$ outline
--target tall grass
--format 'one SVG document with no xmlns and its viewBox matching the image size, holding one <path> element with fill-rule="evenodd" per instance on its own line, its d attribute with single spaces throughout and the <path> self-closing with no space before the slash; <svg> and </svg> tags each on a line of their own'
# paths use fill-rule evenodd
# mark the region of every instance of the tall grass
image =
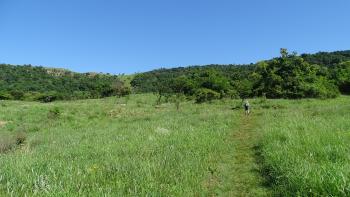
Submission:
<svg viewBox="0 0 350 197">
<path fill-rule="evenodd" d="M 14 143 L 13 139 L 9 136 L 5 135 L 1 135 L 0 138 L 0 154 L 3 153 L 5 153 L 11 149 L 14 145 Z"/>
<path fill-rule="evenodd" d="M 222 157 L 234 151 L 231 142 L 226 140 L 238 123 L 238 113 L 234 113 L 229 107 L 221 104 L 208 104 L 196 105 L 188 102 L 182 103 L 182 107 L 178 111 L 173 104 L 164 104 L 156 108 L 152 105 L 156 99 L 153 95 L 134 95 L 129 99 L 127 104 L 123 105 L 116 103 L 114 98 L 68 102 L 59 102 L 48 104 L 25 102 L 6 102 L 6 108 L 0 108 L 0 119 L 12 122 L 4 127 L 0 128 L 0 132 L 12 134 L 20 127 L 25 127 L 28 132 L 26 142 L 19 148 L 5 154 L 0 154 L 0 194 L 19 196 L 31 195 L 47 196 L 205 196 L 216 190 L 220 181 L 220 176 L 225 176 L 218 169 Z M 212 176 L 217 180 L 212 182 Z"/>
<path fill-rule="evenodd" d="M 233 171 L 232 164 L 235 157 L 236 145 L 232 136 L 241 125 L 241 100 L 230 100 L 214 101 L 210 104 L 194 104 L 190 102 L 182 102 L 179 109 L 172 102 L 154 106 L 157 97 L 150 95 L 133 95 L 125 100 L 112 98 L 66 102 L 58 102 L 45 104 L 29 102 L 3 101 L 4 106 L 0 107 L 0 121 L 8 123 L 0 127 L 0 196 L 160 196 L 207 196 L 224 195 L 234 188 L 233 183 L 238 181 L 240 175 Z M 254 139 L 254 143 L 258 140 L 262 171 L 277 196 L 350 196 L 350 120 L 350 109 L 349 96 L 332 100 L 279 100 L 255 99 L 251 101 L 253 120 L 259 121 L 246 124 L 259 124 L 253 127 L 262 135 L 261 139 Z"/>
<path fill-rule="evenodd" d="M 262 148 L 262 156 L 264 159 L 264 166 L 265 174 L 270 180 L 271 185 L 274 189 L 277 195 L 286 196 L 350 196 L 350 157 L 349 153 L 350 149 L 350 104 L 347 97 L 343 97 L 339 99 L 322 101 L 316 100 L 284 101 L 274 101 L 274 103 L 278 103 L 286 107 L 285 109 L 275 110 L 265 110 L 263 118 L 261 121 L 261 130 L 264 134 L 261 144 Z"/>
</svg>

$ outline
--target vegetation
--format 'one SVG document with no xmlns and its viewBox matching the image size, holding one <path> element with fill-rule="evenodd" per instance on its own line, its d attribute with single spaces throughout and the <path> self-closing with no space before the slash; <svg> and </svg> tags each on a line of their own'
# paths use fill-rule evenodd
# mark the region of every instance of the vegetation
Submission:
<svg viewBox="0 0 350 197">
<path fill-rule="evenodd" d="M 130 89 L 121 82 L 117 76 L 105 74 L 89 73 L 81 74 L 62 69 L 55 69 L 40 67 L 34 67 L 29 65 L 21 66 L 15 66 L 4 64 L 0 64 L 0 100 L 27 100 L 34 101 L 51 102 L 55 100 L 67 100 L 93 98 L 99 98 L 122 94 L 123 95 L 130 93 Z"/>
<path fill-rule="evenodd" d="M 337 97 L 339 93 L 350 94 L 350 51 L 339 51 L 330 53 L 322 52 L 314 54 L 303 54 L 299 56 L 295 53 L 290 53 L 285 49 L 281 49 L 281 57 L 248 65 L 216 65 L 184 67 L 169 69 L 161 69 L 129 76 L 125 75 L 118 76 L 107 74 L 87 73 L 81 74 L 62 69 L 55 69 L 40 67 L 33 67 L 29 65 L 17 66 L 0 64 L 0 100 L 22 100 L 48 102 L 56 100 L 67 100 L 93 98 L 101 98 L 111 96 L 124 96 L 130 94 L 132 90 L 136 93 L 148 93 L 152 92 L 158 95 L 158 104 L 163 99 L 167 100 L 173 95 L 179 94 L 184 95 L 189 99 L 195 99 L 198 103 L 215 99 L 230 98 L 244 98 L 265 96 L 269 98 L 330 98 Z"/>
<path fill-rule="evenodd" d="M 258 97 L 265 96 L 269 98 L 330 98 L 337 97 L 339 93 L 350 94 L 349 82 L 350 70 L 350 51 L 344 51 L 329 53 L 322 52 L 313 55 L 305 54 L 299 56 L 295 53 L 290 53 L 285 49 L 281 49 L 281 57 L 248 65 L 220 65 L 196 66 L 183 68 L 165 69 L 161 69 L 139 74 L 135 76 L 131 83 L 135 92 L 153 92 L 158 94 L 160 98 L 175 93 L 184 93 L 189 99 L 193 98 L 201 102 L 206 98 L 226 98 L 224 97 L 239 98 Z M 204 96 L 210 92 L 210 96 Z"/>
<path fill-rule="evenodd" d="M 41 67 L 0 65 L 0 154 L 0 196 L 350 196 L 350 160 L 349 154 L 350 108 L 349 98 L 350 90 L 350 51 L 298 55 L 281 48 L 281 57 L 248 65 L 215 65 L 156 70 L 131 76 L 87 73 L 81 74 L 59 69 L 50 69 Z M 257 97 L 251 100 L 252 112 L 248 117 L 242 111 L 242 98 Z M 140 94 L 130 94 L 132 90 Z M 77 99 L 93 98 L 88 100 Z"/>
<path fill-rule="evenodd" d="M 339 93 L 337 87 L 327 77 L 327 73 L 323 72 L 322 68 L 317 65 L 312 65 L 306 62 L 300 57 L 299 57 L 294 54 L 289 54 L 285 51 L 281 51 L 282 56 L 267 62 L 261 62 L 257 64 L 256 69 L 252 74 L 252 76 L 256 81 L 253 87 L 253 92 L 258 96 L 265 94 L 269 98 L 321 98 L 336 97 Z"/>
<path fill-rule="evenodd" d="M 14 140 L 12 150 L 0 155 L 0 194 L 7 195 L 15 194 L 19 196 L 55 196 L 123 196 L 127 195 L 136 196 L 164 196 L 207 195 L 215 193 L 218 187 L 217 183 L 225 173 L 218 174 L 220 157 L 228 157 L 230 163 L 234 150 L 230 141 L 226 140 L 238 123 L 239 117 L 238 112 L 233 114 L 231 109 L 222 105 L 207 104 L 197 105 L 186 102 L 182 103 L 183 107 L 178 110 L 174 104 L 163 104 L 159 107 L 155 108 L 153 104 L 156 99 L 153 95 L 132 95 L 129 102 L 125 104 L 126 98 L 110 98 L 98 100 L 87 100 L 64 102 L 55 102 L 49 105 L 35 102 L 3 101 L 4 106 L 0 108 L 0 120 L 8 122 L 0 128 L 0 139 L 5 135 L 13 137 L 18 130 L 24 131 L 28 137 L 20 147 Z M 231 186 L 228 182 L 224 189 L 229 190 Z"/>
<path fill-rule="evenodd" d="M 241 100 L 225 99 L 208 103 L 196 104 L 191 101 L 180 101 L 182 107 L 178 108 L 176 103 L 163 103 L 154 107 L 154 101 L 158 99 L 155 95 L 137 94 L 129 97 L 57 102 L 49 104 L 19 101 L 3 101 L 0 110 L 0 195 L 39 196 L 69 196 L 82 195 L 101 196 L 105 195 L 140 196 L 211 196 L 215 195 L 230 196 L 294 196 L 348 196 L 350 185 L 348 147 L 350 126 L 348 122 L 350 105 L 346 96 L 342 96 L 336 99 L 321 100 L 313 99 L 291 100 L 258 98 L 251 100 L 252 114 L 246 117 L 241 109 Z"/>
<path fill-rule="evenodd" d="M 314 54 L 302 54 L 301 56 L 303 59 L 311 64 L 315 64 L 328 67 L 332 67 L 342 62 L 349 61 L 350 61 L 350 50 L 345 50 L 347 51 L 337 51 L 328 53 L 326 52 L 321 52 Z"/>
<path fill-rule="evenodd" d="M 350 130 L 349 113 L 350 105 L 348 97 L 342 97 L 338 99 L 325 101 L 313 100 L 289 101 L 286 100 L 274 101 L 268 101 L 268 105 L 276 105 L 283 106 L 283 109 L 276 110 L 272 109 L 265 109 L 260 121 L 261 128 L 258 132 L 262 132 L 264 137 L 261 142 L 261 152 L 263 160 L 263 166 L 266 177 L 276 193 L 282 196 L 350 196 L 350 191 L 349 156 Z"/>
</svg>

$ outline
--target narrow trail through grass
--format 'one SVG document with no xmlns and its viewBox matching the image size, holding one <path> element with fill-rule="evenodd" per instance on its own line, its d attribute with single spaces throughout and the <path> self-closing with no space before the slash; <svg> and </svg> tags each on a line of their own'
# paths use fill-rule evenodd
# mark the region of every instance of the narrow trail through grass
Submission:
<svg viewBox="0 0 350 197">
<path fill-rule="evenodd" d="M 256 148 L 258 141 L 260 135 L 256 128 L 257 127 L 256 122 L 257 117 L 255 113 L 249 116 L 241 115 L 241 123 L 238 129 L 233 132 L 232 139 L 234 142 L 235 147 L 235 151 L 232 169 L 234 172 L 233 185 L 232 192 L 229 196 L 269 196 L 268 188 L 264 186 L 264 181 L 263 177 L 259 174 L 259 164 L 256 155 Z"/>
</svg>

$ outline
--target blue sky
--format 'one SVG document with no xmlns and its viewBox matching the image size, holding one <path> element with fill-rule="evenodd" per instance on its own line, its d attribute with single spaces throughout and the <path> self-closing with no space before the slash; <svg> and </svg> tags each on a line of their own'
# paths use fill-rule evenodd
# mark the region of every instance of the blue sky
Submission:
<svg viewBox="0 0 350 197">
<path fill-rule="evenodd" d="M 0 0 L 0 63 L 41 65 L 45 66 L 65 68 L 80 72 L 90 71 L 116 73 L 131 73 L 151 70 L 156 68 L 211 64 L 249 63 L 277 56 L 281 47 L 301 53 L 312 53 L 320 51 L 329 51 L 350 49 L 350 1 L 345 0 L 213 0 Z"/>
</svg>

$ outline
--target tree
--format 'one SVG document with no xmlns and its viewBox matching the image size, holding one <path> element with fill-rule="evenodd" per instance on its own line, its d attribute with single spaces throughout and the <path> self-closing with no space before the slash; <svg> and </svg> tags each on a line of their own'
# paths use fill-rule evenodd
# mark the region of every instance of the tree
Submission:
<svg viewBox="0 0 350 197">
<path fill-rule="evenodd" d="M 117 96 L 118 97 L 122 97 L 130 94 L 131 92 L 131 91 L 130 87 L 125 86 L 124 82 L 118 80 L 116 81 L 112 84 L 112 86 L 113 94 Z"/>
<path fill-rule="evenodd" d="M 247 98 L 251 96 L 252 96 L 253 91 L 253 85 L 252 81 L 251 81 L 247 79 L 242 79 L 244 80 L 237 80 L 233 81 L 233 87 L 237 92 L 240 98 L 245 99 L 243 98 Z"/>
<path fill-rule="evenodd" d="M 281 47 L 280 52 L 282 58 L 287 58 L 289 54 L 288 55 L 288 50 L 284 48 L 282 48 Z"/>
<path fill-rule="evenodd" d="M 336 81 L 335 82 L 339 89 L 341 93 L 346 94 L 350 94 L 350 61 L 348 61 L 336 65 L 331 74 L 332 79 Z"/>
<path fill-rule="evenodd" d="M 293 98 L 316 97 L 334 97 L 338 92 L 332 89 L 332 81 L 327 80 L 326 76 L 319 76 L 320 67 L 317 65 L 311 65 L 295 54 L 290 54 L 285 50 L 281 48 L 281 57 L 268 61 L 258 63 L 255 72 L 258 79 L 254 87 L 257 93 L 261 95 L 265 93 L 267 98 Z"/>
</svg>

